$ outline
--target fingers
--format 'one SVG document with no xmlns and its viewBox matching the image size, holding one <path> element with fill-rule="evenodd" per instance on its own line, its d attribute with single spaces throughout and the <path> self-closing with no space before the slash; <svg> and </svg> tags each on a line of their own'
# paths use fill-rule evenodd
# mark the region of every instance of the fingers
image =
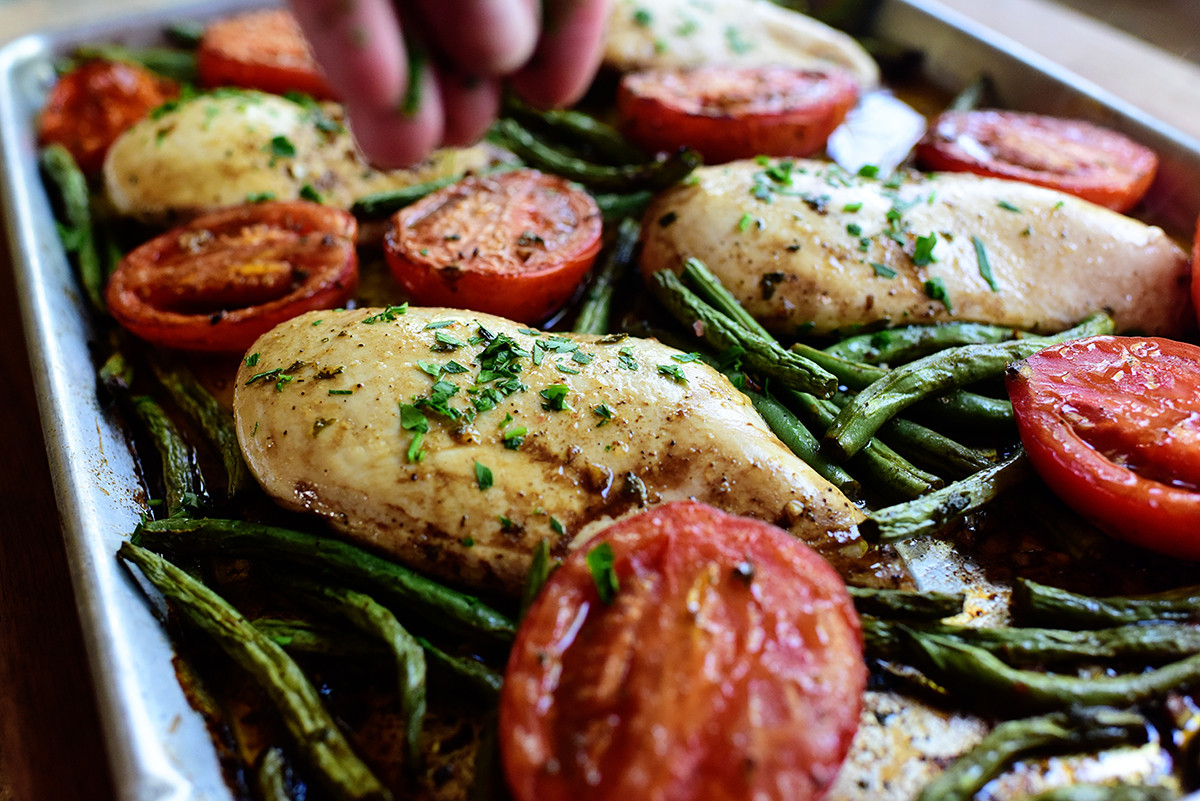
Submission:
<svg viewBox="0 0 1200 801">
<path fill-rule="evenodd" d="M 345 102 L 349 125 L 361 150 L 371 163 L 387 168 L 407 166 L 424 158 L 439 145 L 464 145 L 481 137 L 500 110 L 501 80 L 510 75 L 513 88 L 533 105 L 566 105 L 578 99 L 586 89 L 601 58 L 603 35 L 611 0 L 406 0 L 398 6 L 391 0 L 290 0 L 297 18 L 330 83 Z M 416 75 L 421 101 L 416 109 L 405 109 L 410 67 L 402 26 L 425 44 L 430 56 Z M 544 2 L 545 19 L 537 18 Z"/>
<path fill-rule="evenodd" d="M 407 83 L 406 57 L 395 7 L 390 0 L 291 0 L 295 16 L 328 80 L 342 98 L 351 98 L 362 108 L 393 107 L 405 90 Z"/>
<path fill-rule="evenodd" d="M 417 90 L 415 107 L 410 111 L 404 108 L 403 98 L 382 106 L 361 102 L 352 96 L 345 104 L 349 127 L 360 149 L 369 162 L 381 168 L 398 168 L 412 165 L 426 157 L 442 143 L 445 131 L 445 112 L 436 74 L 430 69 L 423 69 L 416 78 L 421 82 Z"/>
<path fill-rule="evenodd" d="M 532 104 L 543 106 L 567 105 L 579 99 L 587 89 L 603 54 L 603 41 L 611 0 L 546 0 L 546 17 L 541 39 L 531 60 L 512 79 L 511 84 L 520 95 Z"/>
<path fill-rule="evenodd" d="M 467 75 L 495 77 L 513 73 L 529 60 L 536 46 L 539 32 L 537 0 L 424 0 L 421 11 L 426 24 L 440 50 L 441 60 L 451 63 Z"/>
</svg>

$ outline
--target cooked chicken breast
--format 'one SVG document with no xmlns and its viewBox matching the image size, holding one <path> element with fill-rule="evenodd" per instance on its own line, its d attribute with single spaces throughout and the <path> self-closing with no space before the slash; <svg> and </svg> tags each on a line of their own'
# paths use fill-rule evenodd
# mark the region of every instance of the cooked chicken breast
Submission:
<svg viewBox="0 0 1200 801">
<path fill-rule="evenodd" d="M 266 492 L 287 508 L 316 513 L 356 541 L 386 550 L 405 563 L 447 579 L 511 593 L 521 591 L 535 546 L 545 538 L 559 556 L 616 518 L 649 505 L 690 497 L 783 526 L 824 554 L 849 581 L 894 586 L 905 574 L 890 553 L 867 547 L 856 534 L 863 513 L 780 443 L 745 399 L 720 373 L 657 342 L 626 337 L 586 337 L 539 333 L 498 317 L 465 311 L 423 308 L 400 313 L 393 308 L 310 313 L 283 324 L 257 340 L 239 373 L 233 402 L 238 435 L 247 463 Z"/>
<path fill-rule="evenodd" d="M 746 161 L 699 169 L 691 180 L 658 196 L 647 212 L 643 233 L 642 272 L 679 268 L 688 257 L 700 258 L 765 326 L 787 335 L 803 331 L 821 334 L 870 326 L 967 320 L 1049 332 L 1065 329 L 1093 311 L 1108 309 L 1119 327 L 1172 337 L 1194 325 L 1189 296 L 1190 269 L 1187 254 L 1160 229 L 1067 195 L 1022 183 L 951 173 L 932 175 L 904 173 L 886 181 L 855 176 L 823 161 L 762 162 Z"/>
<path fill-rule="evenodd" d="M 697 66 L 718 63 L 751 65 L 780 64 L 804 68 L 840 68 L 853 73 L 864 88 L 879 83 L 879 70 L 873 59 L 853 38 L 814 19 L 783 8 L 767 0 L 616 0 L 609 23 L 603 63 L 609 67 L 623 72 L 651 68 Z"/>
<path fill-rule="evenodd" d="M 422 164 L 407 169 L 383 172 L 371 168 L 359 157 L 349 133 L 341 123 L 341 108 L 335 104 L 305 105 L 280 97 L 257 92 L 223 90 L 168 106 L 136 124 L 115 141 L 106 158 L 103 172 L 106 192 L 117 212 L 151 222 L 170 222 L 254 198 L 295 199 L 315 192 L 325 204 L 347 208 L 358 198 L 368 193 L 398 188 L 486 166 L 492 158 L 486 147 L 438 151 Z"/>
</svg>

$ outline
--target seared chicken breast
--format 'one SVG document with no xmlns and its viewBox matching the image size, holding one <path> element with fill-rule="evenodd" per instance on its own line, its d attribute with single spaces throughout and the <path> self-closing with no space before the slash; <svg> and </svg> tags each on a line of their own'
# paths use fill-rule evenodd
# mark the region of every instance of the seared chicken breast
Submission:
<svg viewBox="0 0 1200 801">
<path fill-rule="evenodd" d="M 766 327 L 788 335 L 803 331 L 820 334 L 873 326 L 965 320 L 1050 332 L 1066 329 L 1095 310 L 1107 309 L 1119 328 L 1173 337 L 1194 324 L 1189 299 L 1190 271 L 1187 254 L 1160 229 L 1071 196 L 1026 184 L 959 173 L 923 174 L 906 171 L 886 180 L 856 176 L 824 161 L 788 161 L 745 161 L 699 169 L 688 181 L 658 196 L 646 213 L 640 267 L 645 274 L 679 268 L 688 257 L 700 258 Z"/>
<path fill-rule="evenodd" d="M 403 562 L 442 578 L 514 594 L 522 589 L 534 548 L 545 538 L 559 556 L 618 517 L 650 505 L 689 497 L 781 525 L 822 553 L 850 582 L 892 586 L 904 580 L 904 570 L 889 553 L 867 547 L 856 533 L 863 513 L 778 441 L 745 398 L 716 370 L 658 342 L 622 336 L 572 336 L 539 332 L 498 317 L 460 310 L 391 308 L 307 313 L 275 328 L 256 341 L 239 372 L 233 403 L 238 437 L 248 465 L 264 489 L 283 506 L 317 514 L 355 541 L 387 551 Z"/>
<path fill-rule="evenodd" d="M 103 168 L 105 191 L 117 212 L 155 223 L 185 219 L 206 211 L 259 198 L 289 200 L 316 195 L 324 203 L 346 209 L 362 195 L 411 185 L 489 165 L 491 151 L 484 146 L 436 151 L 425 163 L 395 171 L 377 171 L 363 161 L 341 119 L 341 107 L 335 104 L 303 104 L 274 95 L 250 91 L 222 90 L 163 107 L 122 134 L 111 147 Z"/>
<path fill-rule="evenodd" d="M 713 64 L 763 65 L 778 64 L 808 69 L 840 69 L 850 72 L 865 89 L 879 82 L 878 67 L 866 50 L 848 35 L 814 19 L 786 9 L 767 0 L 616 0 L 611 14 L 604 53 L 604 66 L 623 72 L 650 68 L 689 67 Z"/>
</svg>

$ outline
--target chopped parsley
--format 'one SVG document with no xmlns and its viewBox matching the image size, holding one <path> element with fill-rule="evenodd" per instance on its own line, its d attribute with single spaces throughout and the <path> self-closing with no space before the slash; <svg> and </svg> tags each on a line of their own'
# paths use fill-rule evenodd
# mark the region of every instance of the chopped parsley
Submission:
<svg viewBox="0 0 1200 801">
<path fill-rule="evenodd" d="M 521 447 L 528 432 L 527 428 L 523 426 L 519 426 L 505 430 L 502 435 L 502 441 L 505 448 L 511 450 L 517 450 Z"/>
<path fill-rule="evenodd" d="M 618 353 L 618 362 L 620 367 L 633 371 L 638 371 L 638 363 L 634 357 L 632 348 L 627 346 L 620 349 Z"/>
<path fill-rule="evenodd" d="M 687 378 L 685 372 L 680 366 L 672 364 L 658 364 L 657 369 L 659 374 L 669 377 L 678 383 L 687 384 Z"/>
<path fill-rule="evenodd" d="M 882 263 L 876 262 L 869 262 L 876 276 L 892 279 L 897 276 L 897 272 L 890 267 Z"/>
<path fill-rule="evenodd" d="M 245 366 L 251 367 L 256 366 L 261 358 L 261 354 L 257 352 L 247 355 L 244 360 Z"/>
<path fill-rule="evenodd" d="M 999 291 L 999 287 L 993 275 L 984 242 L 977 236 L 971 236 L 975 251 L 979 273 L 989 286 L 993 292 Z"/>
<path fill-rule="evenodd" d="M 267 146 L 267 150 L 273 159 L 278 158 L 289 158 L 296 156 L 296 150 L 294 144 L 285 136 L 281 135 L 277 135 L 270 140 Z"/>
<path fill-rule="evenodd" d="M 937 238 L 936 233 L 931 233 L 926 236 L 918 236 L 916 240 L 912 261 L 918 266 L 926 266 L 936 261 L 933 252 L 937 242 Z"/>
<path fill-rule="evenodd" d="M 551 516 L 549 520 L 550 529 L 560 536 L 564 536 L 566 533 L 564 525 L 555 517 Z"/>
<path fill-rule="evenodd" d="M 1021 208 L 1006 200 L 1001 199 L 997 201 L 997 206 L 1002 209 L 1009 211 L 1018 213 L 1023 212 Z"/>
<path fill-rule="evenodd" d="M 598 545 L 589 550 L 585 558 L 588 567 L 601 600 L 606 604 L 611 604 L 619 591 L 619 582 L 614 567 L 615 558 L 611 545 L 606 542 Z"/>
<path fill-rule="evenodd" d="M 438 351 L 450 351 L 464 347 L 468 344 L 447 331 L 438 329 L 435 333 L 435 342 L 433 346 L 433 350 Z"/>
<path fill-rule="evenodd" d="M 361 322 L 367 324 L 374 324 L 380 322 L 394 322 L 398 317 L 407 313 L 408 309 L 408 302 L 398 305 L 389 305 L 377 313 L 363 318 Z"/>
<path fill-rule="evenodd" d="M 491 469 L 476 460 L 474 462 L 474 470 L 477 486 L 481 491 L 485 491 L 493 486 L 494 478 Z"/>
<path fill-rule="evenodd" d="M 419 462 L 423 459 L 425 454 L 422 448 L 423 441 L 429 429 L 428 419 L 416 405 L 401 403 L 399 406 L 401 418 L 401 429 L 413 432 L 413 438 L 407 450 L 407 457 L 410 462 Z"/>
<path fill-rule="evenodd" d="M 951 301 L 943 280 L 941 277 L 934 277 L 924 282 L 924 289 L 926 294 L 930 299 L 942 302 L 945 306 L 948 312 L 952 312 Z"/>
<path fill-rule="evenodd" d="M 592 407 L 591 411 L 598 417 L 599 417 L 601 422 L 597 423 L 597 427 L 603 426 L 610 422 L 614 417 L 613 411 L 605 404 L 599 404 Z"/>
<path fill-rule="evenodd" d="M 540 391 L 539 395 L 543 399 L 542 408 L 549 411 L 559 411 L 566 410 L 570 408 L 566 401 L 566 398 L 570 390 L 568 386 L 561 384 L 553 384 Z"/>
</svg>

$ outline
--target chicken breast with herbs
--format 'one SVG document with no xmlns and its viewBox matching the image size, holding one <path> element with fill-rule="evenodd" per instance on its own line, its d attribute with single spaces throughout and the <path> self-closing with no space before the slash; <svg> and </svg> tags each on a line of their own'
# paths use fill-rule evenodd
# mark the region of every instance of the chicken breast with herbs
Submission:
<svg viewBox="0 0 1200 801">
<path fill-rule="evenodd" d="M 643 273 L 680 268 L 688 257 L 700 258 L 765 326 L 782 334 L 844 332 L 861 327 L 966 320 L 1048 332 L 1062 331 L 1096 310 L 1110 310 L 1118 328 L 1175 337 L 1194 325 L 1189 296 L 1190 271 L 1187 254 L 1160 229 L 1068 195 L 1027 184 L 958 173 L 927 175 L 903 172 L 887 180 L 852 175 L 832 164 L 811 160 L 745 161 L 699 169 L 690 180 L 658 196 L 646 214 L 640 267 Z"/>
<path fill-rule="evenodd" d="M 260 198 L 284 200 L 313 199 L 346 209 L 359 197 L 374 192 L 395 189 L 488 166 L 493 153 L 485 146 L 437 151 L 425 162 L 405 170 L 376 171 L 363 161 L 341 119 L 341 107 L 336 104 L 303 103 L 259 92 L 224 89 L 163 106 L 120 136 L 107 154 L 103 172 L 106 193 L 117 212 L 153 223 L 168 223 L 189 218 L 199 213 Z"/>
<path fill-rule="evenodd" d="M 515 594 L 522 589 L 535 547 L 545 538 L 556 556 L 577 545 L 617 517 L 672 500 L 692 498 L 781 525 L 822 553 L 850 582 L 891 586 L 904 581 L 904 571 L 889 553 L 866 547 L 855 531 L 863 513 L 778 441 L 741 393 L 714 369 L 658 342 L 627 337 L 572 336 L 541 333 L 497 317 L 456 309 L 384 309 L 314 312 L 280 325 L 257 341 L 239 372 L 234 400 L 237 432 L 248 465 L 266 492 L 287 508 L 315 513 L 355 541 L 387 551 L 405 563 L 445 579 Z"/>
<path fill-rule="evenodd" d="M 808 69 L 842 69 L 854 75 L 861 86 L 868 89 L 879 82 L 879 69 L 872 57 L 852 37 L 810 17 L 789 10 L 767 0 L 616 0 L 611 14 L 603 59 L 605 66 L 623 72 L 645 69 L 723 64 L 756 65 L 777 64 Z"/>
</svg>

